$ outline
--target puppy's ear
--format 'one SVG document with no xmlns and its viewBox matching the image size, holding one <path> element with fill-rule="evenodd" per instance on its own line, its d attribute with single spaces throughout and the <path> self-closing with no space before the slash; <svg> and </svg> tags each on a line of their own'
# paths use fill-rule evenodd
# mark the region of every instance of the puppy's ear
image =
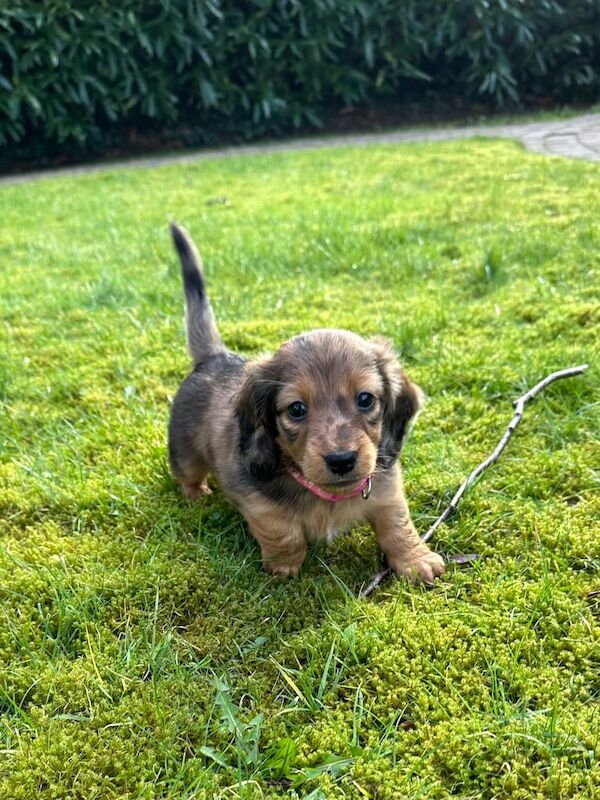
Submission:
<svg viewBox="0 0 600 800">
<path fill-rule="evenodd" d="M 275 402 L 278 382 L 270 361 L 253 367 L 244 384 L 238 397 L 236 411 L 239 420 L 240 434 L 239 446 L 242 462 L 254 477 L 266 481 L 274 477 L 280 465 L 281 453 L 276 441 L 277 431 L 275 417 L 276 413 Z"/>
<path fill-rule="evenodd" d="M 377 462 L 379 467 L 390 469 L 396 461 L 411 425 L 424 404 L 425 396 L 422 390 L 410 380 L 401 368 L 398 358 L 390 342 L 382 338 L 377 338 L 372 341 L 375 350 L 377 363 L 384 387 L 382 433 Z"/>
</svg>

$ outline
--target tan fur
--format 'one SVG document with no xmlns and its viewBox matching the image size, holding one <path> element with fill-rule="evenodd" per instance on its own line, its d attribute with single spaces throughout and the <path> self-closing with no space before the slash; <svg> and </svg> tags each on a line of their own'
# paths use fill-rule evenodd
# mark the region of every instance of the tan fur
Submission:
<svg viewBox="0 0 600 800">
<path fill-rule="evenodd" d="M 173 405 L 169 441 L 172 470 L 186 497 L 199 498 L 209 491 L 206 481 L 208 472 L 215 474 L 225 493 L 243 514 L 261 550 L 265 571 L 285 577 L 300 573 L 309 541 L 328 540 L 361 519 L 372 524 L 380 547 L 396 574 L 429 584 L 444 571 L 443 559 L 421 542 L 410 519 L 397 456 L 410 423 L 422 405 L 422 393 L 402 371 L 390 343 L 380 338 L 368 341 L 348 331 L 317 330 L 287 341 L 273 356 L 245 363 L 222 347 L 216 351 L 212 315 L 202 284 L 198 291 L 199 317 L 187 321 L 193 328 L 197 365 L 180 389 Z M 372 474 L 372 490 L 368 500 L 359 495 L 334 503 L 316 497 L 290 477 L 289 469 L 297 470 L 323 490 L 338 495 L 347 495 L 367 476 Z M 342 453 L 354 453 L 355 465 L 345 474 L 333 473 L 325 456 Z M 290 405 L 301 401 L 308 410 L 304 419 L 294 419 L 289 412 Z M 369 411 L 359 408 L 358 395 L 367 392 L 376 399 Z M 202 319 L 209 319 L 209 348 L 202 354 Z M 176 229 L 180 247 L 188 254 L 183 230 Z M 199 279 L 192 273 L 190 294 Z"/>
</svg>

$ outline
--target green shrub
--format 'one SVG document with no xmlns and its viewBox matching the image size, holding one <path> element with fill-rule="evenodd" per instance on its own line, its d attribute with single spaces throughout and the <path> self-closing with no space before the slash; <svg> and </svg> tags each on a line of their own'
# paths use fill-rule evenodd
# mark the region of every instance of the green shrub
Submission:
<svg viewBox="0 0 600 800">
<path fill-rule="evenodd" d="M 155 126 L 189 126 L 200 140 L 226 131 L 245 138 L 318 123 L 321 114 L 356 103 L 422 101 L 432 98 L 482 100 L 495 106 L 520 105 L 542 98 L 558 102 L 596 99 L 600 82 L 600 5 L 594 0 L 372 0 L 122 0 L 118 4 L 105 0 L 90 4 L 77 0 L 14 0 L 0 9 L 0 144 L 14 147 L 21 143 L 38 155 L 55 146 L 93 148 L 106 146 L 119 130 Z"/>
</svg>

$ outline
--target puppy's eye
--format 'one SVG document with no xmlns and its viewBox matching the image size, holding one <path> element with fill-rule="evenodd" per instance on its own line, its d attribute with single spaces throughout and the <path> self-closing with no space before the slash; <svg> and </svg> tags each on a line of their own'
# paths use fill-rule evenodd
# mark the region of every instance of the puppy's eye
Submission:
<svg viewBox="0 0 600 800">
<path fill-rule="evenodd" d="M 356 400 L 357 407 L 362 410 L 368 410 L 372 408 L 375 402 L 375 397 L 371 394 L 367 392 L 362 392 L 357 395 Z"/>
<path fill-rule="evenodd" d="M 287 412 L 290 417 L 297 420 L 304 418 L 306 415 L 308 410 L 305 404 L 300 401 L 296 401 L 287 407 Z"/>
</svg>

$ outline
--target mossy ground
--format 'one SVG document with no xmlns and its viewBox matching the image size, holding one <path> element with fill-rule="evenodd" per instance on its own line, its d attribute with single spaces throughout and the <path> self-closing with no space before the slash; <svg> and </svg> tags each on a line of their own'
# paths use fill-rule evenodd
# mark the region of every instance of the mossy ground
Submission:
<svg viewBox="0 0 600 800">
<path fill-rule="evenodd" d="M 0 651 L 1 659 L 0 798 L 378 798 L 593 798 L 599 784 L 599 625 L 593 614 L 599 561 L 598 350 L 600 319 L 599 166 L 528 155 L 513 143 L 476 141 L 334 150 L 224 160 L 144 171 L 119 170 L 1 189 L 0 300 L 3 351 L 0 366 Z M 552 370 L 589 361 L 587 375 L 554 384 L 535 400 L 501 460 L 466 497 L 455 519 L 438 533 L 434 546 L 443 553 L 477 551 L 483 558 L 473 569 L 449 571 L 431 592 L 392 581 L 366 601 L 355 593 L 380 565 L 373 535 L 359 527 L 326 550 L 312 551 L 300 580 L 279 584 L 261 571 L 258 552 L 241 519 L 218 492 L 198 505 L 184 501 L 168 473 L 164 438 L 169 402 L 186 370 L 180 278 L 165 226 L 171 217 L 190 227 L 205 259 L 210 293 L 226 345 L 249 355 L 273 348 L 283 339 L 309 327 L 333 326 L 390 336 L 430 399 L 403 454 L 408 495 L 417 525 L 425 530 L 470 468 L 493 448 L 512 413 L 511 400 Z"/>
</svg>

